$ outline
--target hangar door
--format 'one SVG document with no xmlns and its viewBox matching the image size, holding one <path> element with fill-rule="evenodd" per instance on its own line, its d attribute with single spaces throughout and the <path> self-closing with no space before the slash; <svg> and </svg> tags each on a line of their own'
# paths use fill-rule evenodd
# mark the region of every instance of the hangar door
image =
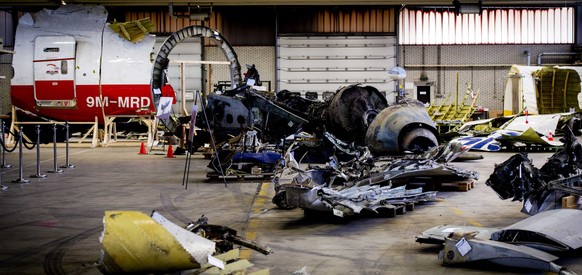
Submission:
<svg viewBox="0 0 582 275">
<path fill-rule="evenodd" d="M 176 103 L 173 107 L 176 114 L 180 114 L 183 110 L 190 114 L 194 99 L 195 91 L 202 91 L 202 73 L 200 61 L 202 60 L 202 49 L 200 37 L 191 37 L 176 45 L 171 51 L 169 56 L 170 62 L 167 74 L 168 80 L 176 92 Z M 159 49 L 167 37 L 157 37 L 154 49 L 154 54 L 158 53 Z M 183 69 L 180 61 L 185 61 Z M 185 88 L 182 94 L 182 84 Z"/>
<path fill-rule="evenodd" d="M 340 87 L 358 83 L 369 86 L 373 86 L 387 95 L 388 102 L 394 101 L 394 82 L 388 76 L 388 71 L 396 65 L 396 37 L 392 36 L 290 36 L 286 37 L 278 37 L 277 44 L 277 86 L 279 91 L 286 89 L 292 92 L 300 92 L 305 96 L 307 92 L 316 92 L 319 99 L 334 92 Z"/>
</svg>

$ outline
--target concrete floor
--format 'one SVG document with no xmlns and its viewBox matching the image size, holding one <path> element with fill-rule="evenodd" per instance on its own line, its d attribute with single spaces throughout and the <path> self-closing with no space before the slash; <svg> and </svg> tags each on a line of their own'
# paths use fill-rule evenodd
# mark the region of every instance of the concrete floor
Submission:
<svg viewBox="0 0 582 275">
<path fill-rule="evenodd" d="M 36 172 L 36 151 L 24 150 L 23 155 L 23 176 L 31 181 L 27 184 L 10 182 L 19 178 L 18 152 L 8 153 L 5 160 L 14 167 L 1 169 L 2 185 L 10 187 L 0 193 L 0 274 L 100 274 L 94 265 L 100 251 L 99 237 L 103 229 L 102 221 L 105 210 L 135 210 L 147 213 L 156 210 L 180 226 L 205 215 L 212 224 L 225 225 L 237 230 L 239 234 L 271 247 L 275 253 L 265 256 L 255 251 L 243 251 L 243 257 L 248 257 L 257 269 L 268 268 L 272 274 L 289 274 L 301 270 L 308 274 L 496 274 L 504 273 L 533 274 L 531 270 L 506 269 L 487 265 L 455 267 L 444 267 L 438 259 L 439 246 L 416 243 L 414 237 L 421 232 L 436 225 L 448 224 L 502 227 L 529 217 L 521 212 L 521 202 L 502 201 L 485 183 L 496 163 L 501 163 L 514 153 L 483 153 L 483 160 L 454 163 L 456 167 L 477 170 L 481 175 L 474 189 L 467 192 L 438 192 L 439 201 L 417 205 L 414 211 L 392 218 L 360 218 L 342 219 L 326 216 L 305 216 L 302 210 L 279 210 L 271 201 L 274 191 L 270 181 L 238 181 L 211 183 L 205 181 L 207 160 L 200 155 L 194 155 L 187 189 L 182 185 L 185 163 L 185 156 L 168 159 L 163 151 L 154 151 L 147 155 L 139 155 L 139 144 L 91 148 L 70 145 L 70 163 L 77 166 L 66 170 L 61 174 L 45 173 L 54 166 L 52 146 L 42 146 L 41 151 L 41 172 L 49 175 L 43 180 L 28 177 Z M 582 274 L 582 262 L 578 256 L 563 256 L 557 263 Z M 551 153 L 529 153 L 537 167 L 541 166 Z M 61 165 L 65 163 L 64 148 L 59 144 L 57 164 Z"/>
</svg>

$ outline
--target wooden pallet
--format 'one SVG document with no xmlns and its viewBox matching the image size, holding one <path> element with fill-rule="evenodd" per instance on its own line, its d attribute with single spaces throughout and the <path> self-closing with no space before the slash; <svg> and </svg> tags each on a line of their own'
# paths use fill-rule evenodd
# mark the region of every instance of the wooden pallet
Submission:
<svg viewBox="0 0 582 275">
<path fill-rule="evenodd" d="M 456 191 L 468 191 L 474 188 L 474 184 L 475 184 L 474 180 L 466 180 L 462 181 L 450 182 L 446 182 L 440 183 L 439 191 L 440 190 L 452 189 L 452 190 L 456 189 Z"/>
<path fill-rule="evenodd" d="M 210 181 L 216 181 L 225 179 L 228 180 L 252 180 L 259 179 L 270 180 L 274 175 L 274 173 L 263 173 L 257 174 L 243 173 L 224 175 L 224 176 L 218 173 L 212 172 L 206 174 L 206 178 Z"/>
<path fill-rule="evenodd" d="M 410 184 L 416 187 L 423 187 L 424 192 L 425 191 L 462 191 L 467 192 L 475 187 L 475 180 L 471 179 L 466 180 L 457 181 L 443 182 L 437 182 L 415 183 Z"/>
</svg>

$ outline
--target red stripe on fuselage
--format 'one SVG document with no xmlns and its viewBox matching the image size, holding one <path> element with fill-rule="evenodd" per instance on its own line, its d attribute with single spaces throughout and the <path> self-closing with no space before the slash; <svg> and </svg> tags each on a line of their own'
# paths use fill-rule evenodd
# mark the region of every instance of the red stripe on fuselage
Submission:
<svg viewBox="0 0 582 275">
<path fill-rule="evenodd" d="M 154 110 L 153 101 L 151 98 L 150 84 L 113 84 L 111 85 L 101 85 L 102 95 L 100 93 L 99 85 L 76 85 L 77 105 L 75 108 L 68 109 L 46 108 L 37 108 L 34 97 L 34 90 L 32 85 L 13 85 L 11 88 L 11 100 L 13 105 L 36 114 L 40 116 L 61 121 L 94 121 L 96 116 L 102 124 L 103 120 L 103 112 L 109 116 L 131 116 L 151 114 Z M 141 104 L 149 102 L 149 106 L 143 106 L 143 111 Z"/>
</svg>

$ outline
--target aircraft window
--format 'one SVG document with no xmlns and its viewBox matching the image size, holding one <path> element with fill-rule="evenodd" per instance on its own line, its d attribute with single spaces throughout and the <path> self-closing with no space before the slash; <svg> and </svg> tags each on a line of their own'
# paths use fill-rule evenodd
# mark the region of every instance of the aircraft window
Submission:
<svg viewBox="0 0 582 275">
<path fill-rule="evenodd" d="M 53 47 L 49 48 L 44 48 L 44 50 L 42 51 L 47 52 L 58 52 L 61 50 L 57 47 Z"/>
<path fill-rule="evenodd" d="M 68 71 L 68 64 L 66 60 L 62 60 L 61 63 L 61 74 L 66 75 Z"/>
<path fill-rule="evenodd" d="M 232 114 L 227 114 L 226 119 L 226 121 L 228 124 L 232 124 L 234 120 Z"/>
</svg>

